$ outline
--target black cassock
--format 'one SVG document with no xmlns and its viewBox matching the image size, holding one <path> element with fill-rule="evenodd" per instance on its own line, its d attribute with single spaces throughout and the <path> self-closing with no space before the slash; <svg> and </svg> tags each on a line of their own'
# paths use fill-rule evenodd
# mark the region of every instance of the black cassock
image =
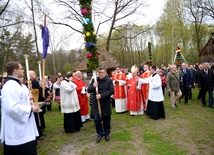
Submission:
<svg viewBox="0 0 214 155">
<path fill-rule="evenodd" d="M 41 137 L 43 133 L 42 134 L 42 129 L 44 129 L 46 127 L 44 117 L 45 112 L 46 114 L 46 107 L 45 105 L 41 107 L 42 111 L 38 113 L 34 113 L 36 123 L 39 134 L 39 137 Z M 43 97 L 43 91 L 38 82 L 39 81 L 31 80 L 32 84 L 32 89 L 38 89 L 39 91 L 39 95 L 38 102 L 45 102 L 45 97 Z"/>
</svg>

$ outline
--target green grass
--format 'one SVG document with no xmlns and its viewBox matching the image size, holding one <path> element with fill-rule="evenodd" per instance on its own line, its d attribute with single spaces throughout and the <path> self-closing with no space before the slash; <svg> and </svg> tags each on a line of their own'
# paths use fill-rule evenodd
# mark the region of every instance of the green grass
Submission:
<svg viewBox="0 0 214 155">
<path fill-rule="evenodd" d="M 168 95 L 165 95 L 165 99 L 164 103 L 165 105 L 166 119 L 155 120 L 148 118 L 145 114 L 141 116 L 130 116 L 129 112 L 121 114 L 116 114 L 115 109 L 112 107 L 111 132 L 110 136 L 111 140 L 109 143 L 104 140 L 104 137 L 98 145 L 95 141 L 97 136 L 95 130 L 94 121 L 88 121 L 82 125 L 83 127 L 80 132 L 76 132 L 71 134 L 65 134 L 63 128 L 63 114 L 58 111 L 57 103 L 53 103 L 52 112 L 45 113 L 46 128 L 44 132 L 47 134 L 42 141 L 38 141 L 38 154 L 41 155 L 92 155 L 127 155 L 183 155 L 214 155 L 214 109 L 207 107 L 203 108 L 200 101 L 196 99 L 198 91 L 195 87 L 193 91 L 193 100 L 189 101 L 189 105 L 185 105 L 183 99 L 182 99 L 178 109 L 174 110 L 171 109 Z M 3 146 L 0 144 L 0 155 L 3 155 Z"/>
<path fill-rule="evenodd" d="M 124 131 L 113 133 L 112 136 L 112 140 L 115 140 L 120 141 L 127 142 L 131 140 L 132 140 L 131 135 L 131 131 L 127 130 L 122 130 Z"/>
<path fill-rule="evenodd" d="M 143 142 L 145 142 L 147 144 L 146 147 L 150 153 L 148 154 L 156 154 L 173 155 L 171 154 L 182 155 L 187 153 L 183 150 L 178 149 L 175 143 L 169 140 L 165 139 L 158 134 L 156 134 L 152 132 L 145 132 L 143 135 L 144 139 Z"/>
</svg>

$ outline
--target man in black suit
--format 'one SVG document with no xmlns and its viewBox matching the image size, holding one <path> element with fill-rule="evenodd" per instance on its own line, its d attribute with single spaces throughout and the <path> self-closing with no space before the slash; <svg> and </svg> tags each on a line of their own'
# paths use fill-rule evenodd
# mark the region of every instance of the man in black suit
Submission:
<svg viewBox="0 0 214 155">
<path fill-rule="evenodd" d="M 99 143 L 104 135 L 107 142 L 111 141 L 109 137 L 111 125 L 110 127 L 111 113 L 111 103 L 110 105 L 111 95 L 115 94 L 114 93 L 114 88 L 112 80 L 106 75 L 106 69 L 102 68 L 99 68 L 99 75 L 97 78 L 97 82 L 93 79 L 88 88 L 88 93 L 92 94 L 93 95 L 92 102 L 92 112 L 94 117 L 94 121 L 96 129 L 96 131 L 98 135 L 96 142 Z M 98 93 L 96 93 L 96 87 L 98 87 Z M 100 102 L 100 109 L 99 106 L 98 99 Z"/>
<path fill-rule="evenodd" d="M 189 68 L 190 71 L 192 76 L 191 79 L 192 79 L 191 84 L 191 86 L 189 90 L 189 100 L 192 100 L 192 88 L 194 88 L 195 78 L 196 71 L 193 66 L 194 65 L 190 65 Z"/>
<path fill-rule="evenodd" d="M 201 91 L 202 106 L 205 107 L 206 107 L 206 99 L 205 101 L 206 96 L 206 92 L 210 93 L 209 94 L 209 106 L 210 108 L 214 108 L 213 103 L 213 96 L 214 80 L 214 74 L 212 70 L 210 68 L 209 70 L 209 65 L 206 61 L 204 64 L 203 62 L 203 70 L 200 71 L 198 78 L 198 87 Z"/>
<path fill-rule="evenodd" d="M 182 63 L 181 67 L 182 66 L 181 72 L 182 71 L 183 88 L 182 96 L 184 96 L 185 100 L 185 104 L 189 103 L 188 102 L 189 92 L 192 85 L 191 86 L 193 78 L 191 71 L 187 68 L 187 64 L 186 63 Z"/>
<path fill-rule="evenodd" d="M 199 85 L 198 84 L 198 80 L 199 74 L 203 68 L 203 64 L 199 64 L 198 67 L 198 68 L 195 73 L 195 84 Z M 197 99 L 200 100 L 201 100 L 201 89 L 199 89 L 199 94 L 198 92 Z"/>
<path fill-rule="evenodd" d="M 142 74 L 144 72 L 144 68 L 143 67 L 144 65 L 143 61 L 139 67 L 139 74 Z"/>
</svg>

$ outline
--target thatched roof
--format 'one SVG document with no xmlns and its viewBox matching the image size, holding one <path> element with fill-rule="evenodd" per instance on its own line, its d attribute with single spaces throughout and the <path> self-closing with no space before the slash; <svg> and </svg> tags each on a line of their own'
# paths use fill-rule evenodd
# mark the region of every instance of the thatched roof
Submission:
<svg viewBox="0 0 214 155">
<path fill-rule="evenodd" d="M 118 62 L 108 51 L 104 50 L 99 50 L 98 53 L 100 54 L 99 57 L 99 67 L 105 67 L 106 69 L 115 68 L 119 66 L 119 63 Z M 87 59 L 86 57 L 87 53 L 86 51 L 83 51 L 74 67 L 74 70 L 87 71 L 86 63 Z"/>
</svg>

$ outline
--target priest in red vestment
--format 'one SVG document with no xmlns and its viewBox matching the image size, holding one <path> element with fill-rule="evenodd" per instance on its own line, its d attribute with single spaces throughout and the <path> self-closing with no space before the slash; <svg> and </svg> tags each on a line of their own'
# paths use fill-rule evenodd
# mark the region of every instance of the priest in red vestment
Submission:
<svg viewBox="0 0 214 155">
<path fill-rule="evenodd" d="M 144 111 L 146 111 L 148 99 L 149 89 L 149 84 L 142 84 L 141 86 L 141 90 L 145 100 L 144 105 Z M 144 79 L 145 78 L 149 78 L 151 74 L 149 70 L 149 65 L 147 64 L 145 64 L 143 68 L 144 68 L 144 72 L 140 75 L 141 76 L 139 77 Z"/>
<path fill-rule="evenodd" d="M 82 79 L 82 75 L 81 71 L 77 71 L 76 70 L 75 75 L 73 82 L 77 85 L 76 89 L 78 96 L 80 107 L 80 111 L 82 122 L 84 122 L 90 118 L 89 116 L 88 103 L 88 99 L 86 91 L 86 86 L 83 80 Z"/>
<path fill-rule="evenodd" d="M 136 115 L 142 115 L 144 112 L 143 102 L 145 102 L 143 98 L 142 92 L 141 91 L 141 87 L 137 87 L 138 85 L 138 79 L 137 74 L 138 70 L 137 66 L 132 66 L 131 70 L 132 74 L 132 79 L 131 77 L 127 83 L 127 90 L 128 94 L 127 103 L 127 110 L 129 110 L 131 116 Z"/>
<path fill-rule="evenodd" d="M 122 72 L 119 67 L 117 67 L 115 73 L 112 77 L 114 88 L 114 93 L 115 105 L 115 109 L 117 113 L 127 112 L 125 111 L 127 111 L 126 106 L 127 99 L 126 92 L 126 84 L 127 78 L 125 74 L 125 73 Z"/>
</svg>

